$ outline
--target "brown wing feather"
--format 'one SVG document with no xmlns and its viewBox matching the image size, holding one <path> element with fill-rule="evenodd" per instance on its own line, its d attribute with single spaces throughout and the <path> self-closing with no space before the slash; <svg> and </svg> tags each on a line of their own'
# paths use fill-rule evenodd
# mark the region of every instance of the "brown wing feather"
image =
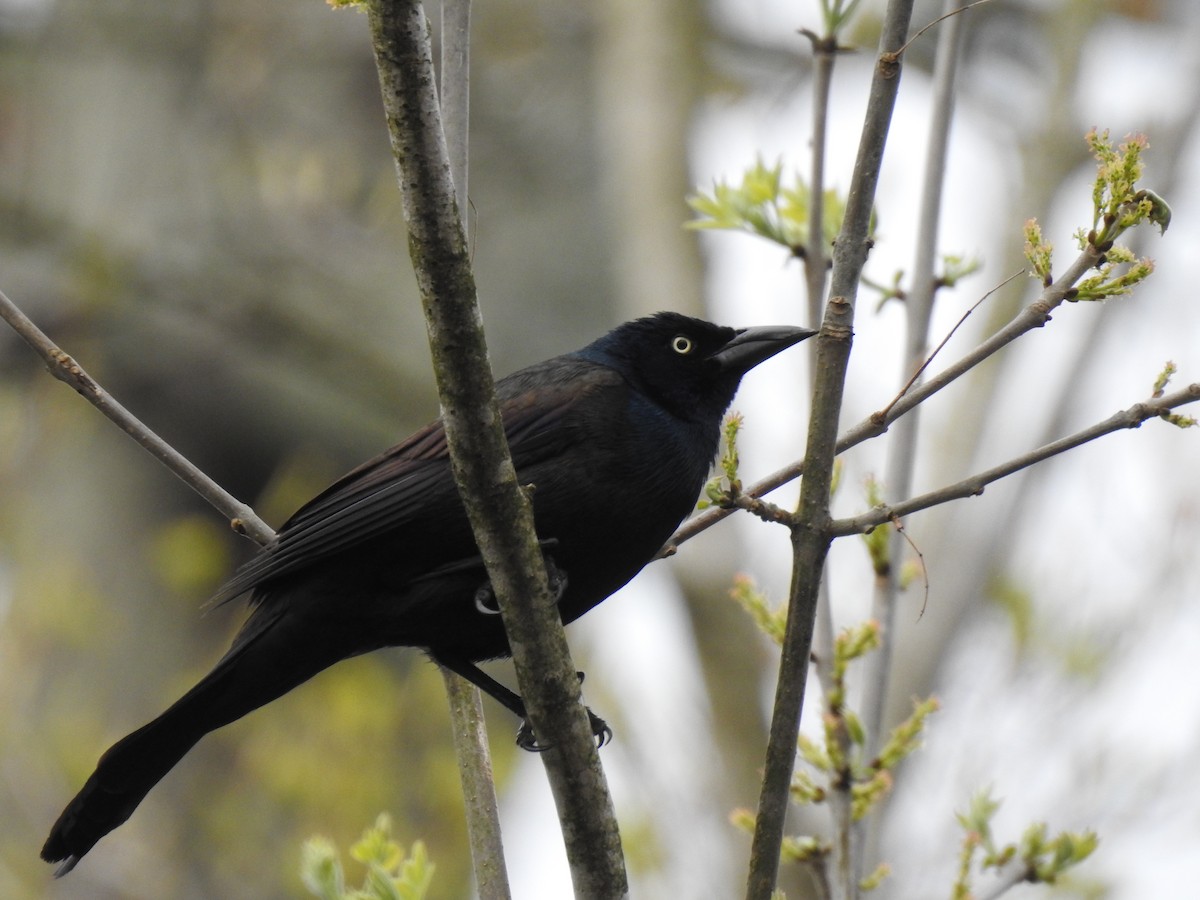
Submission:
<svg viewBox="0 0 1200 900">
<path fill-rule="evenodd" d="M 455 503 L 451 516 L 461 516 L 450 467 L 444 427 L 439 418 L 400 443 L 348 473 L 300 509 L 279 529 L 275 540 L 239 569 L 214 597 L 214 602 L 224 602 L 273 579 L 294 573 L 329 555 L 347 550 L 387 533 L 433 526 L 429 510 Z M 561 357 L 512 375 L 497 385 L 506 434 L 517 470 L 558 454 L 580 438 L 571 423 L 572 413 L 596 391 L 622 383 L 621 377 L 612 370 L 570 357 Z M 453 564 L 454 560 L 430 560 L 431 567 Z M 546 383 L 546 372 L 560 377 Z"/>
</svg>

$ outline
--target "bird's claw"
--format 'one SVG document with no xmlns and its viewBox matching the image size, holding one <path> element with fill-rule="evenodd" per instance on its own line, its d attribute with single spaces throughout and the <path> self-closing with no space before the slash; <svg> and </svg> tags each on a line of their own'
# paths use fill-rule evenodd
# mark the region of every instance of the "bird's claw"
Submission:
<svg viewBox="0 0 1200 900">
<path fill-rule="evenodd" d="M 567 574 L 557 566 L 549 555 L 544 555 L 547 574 L 548 584 L 555 606 L 561 601 L 568 584 Z M 486 615 L 499 615 L 501 610 L 490 581 L 486 581 L 476 590 L 473 600 L 475 608 L 479 613 Z M 580 678 L 582 683 L 582 673 L 577 673 Z"/>
<path fill-rule="evenodd" d="M 529 718 L 524 718 L 515 738 L 518 747 L 529 752 L 543 752 L 550 749 L 553 745 L 539 743 Z M 593 713 L 590 709 L 586 709 L 593 736 L 597 743 L 597 750 L 613 740 L 613 730 L 603 719 Z"/>
<path fill-rule="evenodd" d="M 561 601 L 568 585 L 568 577 L 565 571 L 559 568 L 551 555 L 547 553 L 543 556 L 547 574 L 547 583 L 555 605 Z"/>
<path fill-rule="evenodd" d="M 519 748 L 529 752 L 543 752 L 550 747 L 546 745 L 540 745 L 537 740 L 529 718 L 524 718 L 518 730 L 516 738 L 516 743 Z"/>
<path fill-rule="evenodd" d="M 593 735 L 597 742 L 597 749 L 601 748 L 613 739 L 613 730 L 604 720 L 597 716 L 588 709 L 588 713 Z"/>
</svg>

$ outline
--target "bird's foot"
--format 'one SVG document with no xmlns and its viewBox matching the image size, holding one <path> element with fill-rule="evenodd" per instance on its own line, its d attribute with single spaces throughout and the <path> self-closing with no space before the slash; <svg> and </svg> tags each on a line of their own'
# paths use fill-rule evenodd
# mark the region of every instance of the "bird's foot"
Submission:
<svg viewBox="0 0 1200 900">
<path fill-rule="evenodd" d="M 528 718 L 524 718 L 518 731 L 516 741 L 517 746 L 524 750 L 531 752 L 542 752 L 551 749 L 552 745 L 539 743 L 534 732 L 532 725 Z M 590 709 L 586 709 L 593 736 L 596 740 L 598 749 L 604 746 L 613 739 L 613 730 L 604 720 L 593 713 Z"/>
<path fill-rule="evenodd" d="M 598 749 L 603 747 L 613 739 L 613 730 L 605 721 L 587 709 L 589 720 L 592 730 L 593 736 L 596 740 Z"/>
<path fill-rule="evenodd" d="M 482 614 L 487 615 L 499 615 L 500 613 L 498 602 L 492 589 L 490 582 L 484 582 L 484 584 L 476 590 L 474 597 L 474 604 L 477 611 Z"/>
<path fill-rule="evenodd" d="M 537 740 L 531 723 L 529 719 L 525 718 L 518 730 L 516 738 L 516 743 L 518 747 L 528 752 L 542 752 L 550 748 L 548 746 L 540 745 Z"/>
<path fill-rule="evenodd" d="M 547 572 L 548 586 L 556 605 L 560 602 L 566 589 L 568 581 L 566 573 L 558 567 L 550 556 L 546 554 L 544 558 Z M 476 591 L 473 599 L 476 610 L 485 615 L 499 615 L 500 611 L 498 602 L 493 591 L 490 581 L 485 581 Z"/>
<path fill-rule="evenodd" d="M 544 553 L 544 560 L 546 568 L 548 586 L 556 605 L 561 601 L 568 584 L 567 573 L 556 564 L 552 556 Z"/>
</svg>

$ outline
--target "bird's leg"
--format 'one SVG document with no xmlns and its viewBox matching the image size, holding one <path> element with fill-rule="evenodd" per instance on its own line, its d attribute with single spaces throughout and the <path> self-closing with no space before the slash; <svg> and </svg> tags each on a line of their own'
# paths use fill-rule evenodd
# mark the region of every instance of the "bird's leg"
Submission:
<svg viewBox="0 0 1200 900">
<path fill-rule="evenodd" d="M 527 715 L 524 702 L 520 696 L 493 678 L 470 661 L 457 657 L 435 654 L 431 654 L 435 662 L 466 679 L 519 717 L 523 721 L 517 732 L 516 744 L 525 751 L 540 752 L 550 749 L 550 745 L 539 744 Z M 613 732 L 606 722 L 585 707 L 597 746 L 602 747 L 612 739 Z M 582 684 L 584 676 L 581 671 L 576 674 Z"/>
<path fill-rule="evenodd" d="M 547 575 L 547 583 L 556 605 L 561 602 L 568 584 L 568 578 L 566 572 L 557 565 L 550 553 L 544 553 L 543 557 Z"/>
<path fill-rule="evenodd" d="M 432 653 L 432 657 L 436 663 L 466 679 L 522 719 L 526 718 L 525 706 L 520 696 L 492 677 L 470 661 L 457 657 Z"/>
<path fill-rule="evenodd" d="M 436 662 L 465 678 L 523 719 L 515 740 L 518 746 L 528 751 L 539 752 L 549 749 L 549 745 L 539 744 L 527 715 L 523 700 L 515 693 L 478 668 L 474 663 L 464 659 L 435 654 L 434 658 Z M 548 583 L 556 605 L 561 601 L 568 584 L 567 574 L 556 564 L 550 553 L 543 553 Z M 499 607 L 490 581 L 484 581 L 474 594 L 474 607 L 484 615 L 499 615 Z M 605 721 L 587 709 L 593 734 L 600 748 L 611 740 L 613 733 Z M 542 541 L 543 548 L 553 547 L 556 541 Z M 576 672 L 581 684 L 585 673 Z"/>
</svg>

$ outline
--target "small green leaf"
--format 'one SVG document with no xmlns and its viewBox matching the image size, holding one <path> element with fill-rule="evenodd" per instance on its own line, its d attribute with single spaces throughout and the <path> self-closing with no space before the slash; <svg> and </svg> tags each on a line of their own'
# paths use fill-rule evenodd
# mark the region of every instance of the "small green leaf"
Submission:
<svg viewBox="0 0 1200 900">
<path fill-rule="evenodd" d="M 699 191 L 687 197 L 687 204 L 698 216 L 684 224 L 687 229 L 716 229 L 742 231 L 765 238 L 785 248 L 793 255 L 802 255 L 809 250 L 809 216 L 812 204 L 811 191 L 797 174 L 790 184 L 784 184 L 782 160 L 770 167 L 759 159 L 743 172 L 740 185 L 717 180 L 709 192 Z M 845 202 L 831 189 L 822 195 L 822 253 L 827 257 L 844 218 Z"/>
<path fill-rule="evenodd" d="M 729 595 L 750 615 L 756 626 L 777 644 L 781 644 L 786 630 L 787 607 L 772 609 L 765 595 L 758 590 L 752 578 L 740 573 L 735 578 Z"/>
<path fill-rule="evenodd" d="M 890 791 L 893 785 L 892 774 L 886 771 L 877 771 L 867 780 L 854 783 L 851 787 L 851 816 L 854 821 L 859 821 Z"/>
<path fill-rule="evenodd" d="M 999 808 L 1001 802 L 992 798 L 990 788 L 975 793 L 971 798 L 966 812 L 955 814 L 962 828 L 969 833 L 977 836 L 981 846 L 990 851 L 992 845 L 991 828 L 991 820 Z"/>
<path fill-rule="evenodd" d="M 1152 398 L 1158 398 L 1162 396 L 1172 377 L 1177 373 L 1178 369 L 1177 365 L 1173 361 L 1168 360 L 1154 382 L 1152 393 Z"/>
<path fill-rule="evenodd" d="M 860 718 L 852 710 L 847 710 L 844 715 L 844 719 L 848 735 L 853 743 L 859 746 L 863 746 L 866 740 L 865 729 Z"/>
<path fill-rule="evenodd" d="M 890 866 L 886 863 L 881 862 L 877 866 L 874 871 L 862 879 L 859 883 L 859 889 L 865 892 L 873 890 L 879 887 L 886 878 L 890 876 L 891 872 Z"/>
<path fill-rule="evenodd" d="M 301 876 L 307 889 L 322 900 L 423 900 L 431 884 L 435 866 L 429 861 L 424 843 L 415 841 L 408 853 L 391 838 L 391 818 L 383 812 L 376 821 L 350 849 L 351 856 L 367 868 L 361 889 L 347 891 L 343 871 L 335 846 L 323 838 L 313 838 L 305 843 L 302 855 Z"/>
<path fill-rule="evenodd" d="M 1159 415 L 1163 420 L 1179 428 L 1184 429 L 1196 427 L 1200 423 L 1196 418 L 1189 416 L 1173 412 L 1164 412 Z"/>
<path fill-rule="evenodd" d="M 826 791 L 822 786 L 818 785 L 808 772 L 801 770 L 794 773 L 790 787 L 790 795 L 793 802 L 803 805 L 822 803 L 826 797 Z"/>
<path fill-rule="evenodd" d="M 831 36 L 835 35 L 843 29 L 856 10 L 861 0 L 821 0 L 821 11 L 826 33 Z"/>
<path fill-rule="evenodd" d="M 755 830 L 756 818 L 753 812 L 744 808 L 737 808 L 730 815 L 730 820 L 732 824 L 740 829 L 751 833 Z"/>
<path fill-rule="evenodd" d="M 786 860 L 803 863 L 820 860 L 831 851 L 828 844 L 814 837 L 808 836 L 802 836 L 793 837 L 789 836 L 784 838 L 781 849 L 781 857 Z"/>
<path fill-rule="evenodd" d="M 798 747 L 801 757 L 812 766 L 820 771 L 827 772 L 833 771 L 834 767 L 825 749 L 801 733 L 798 737 Z"/>
<path fill-rule="evenodd" d="M 885 770 L 894 768 L 920 746 L 920 739 L 929 716 L 940 709 L 940 701 L 932 696 L 922 701 L 914 701 L 914 708 L 910 716 L 893 728 L 879 755 L 877 762 L 878 767 Z"/>
<path fill-rule="evenodd" d="M 959 255 L 947 254 L 942 256 L 942 271 L 938 279 L 940 285 L 946 287 L 956 287 L 959 281 L 979 271 L 982 267 L 982 260 L 977 257 L 967 257 Z"/>
<path fill-rule="evenodd" d="M 989 585 L 984 599 L 996 605 L 1008 617 L 1018 653 L 1029 649 L 1033 637 L 1036 620 L 1036 613 L 1032 596 L 1029 591 L 1012 581 L 1004 578 L 996 578 Z"/>
<path fill-rule="evenodd" d="M 325 838 L 315 837 L 305 842 L 302 849 L 301 870 L 301 878 L 306 888 L 314 895 L 324 900 L 341 900 L 345 893 L 344 874 L 334 846 Z"/>
<path fill-rule="evenodd" d="M 1044 239 L 1040 226 L 1036 219 L 1031 218 L 1026 223 L 1024 229 L 1025 244 L 1024 249 L 1025 258 L 1031 270 L 1031 274 L 1047 286 L 1052 283 L 1052 258 L 1053 248 L 1052 244 Z"/>
</svg>

